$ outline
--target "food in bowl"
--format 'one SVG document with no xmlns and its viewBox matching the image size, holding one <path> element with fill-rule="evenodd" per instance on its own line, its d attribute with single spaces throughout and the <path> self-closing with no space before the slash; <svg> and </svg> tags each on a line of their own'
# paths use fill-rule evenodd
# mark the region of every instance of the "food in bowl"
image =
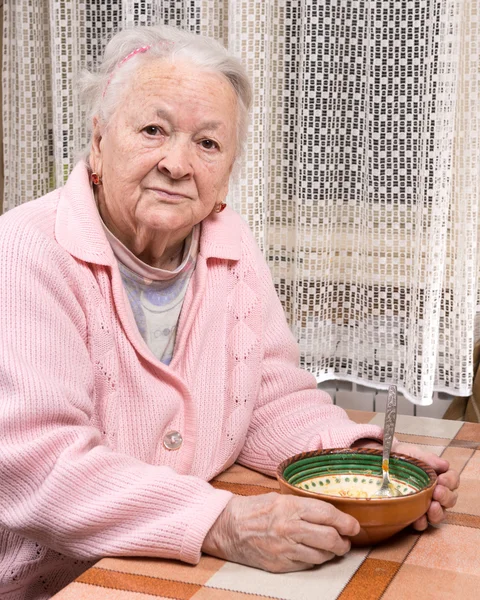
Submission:
<svg viewBox="0 0 480 600">
<path fill-rule="evenodd" d="M 368 472 L 359 475 L 352 472 L 346 474 L 328 475 L 324 475 L 307 479 L 295 485 L 301 489 L 328 495 L 352 498 L 373 498 L 380 488 L 382 483 L 382 477 Z M 409 483 L 391 478 L 391 482 L 400 494 L 398 495 L 405 495 L 414 493 L 418 490 Z"/>
<path fill-rule="evenodd" d="M 370 545 L 386 539 L 412 523 L 426 512 L 430 504 L 437 477 L 433 469 L 421 461 L 404 455 L 392 453 L 390 460 L 390 474 L 394 484 L 402 495 L 395 497 L 375 497 L 375 491 L 380 487 L 382 479 L 382 451 L 375 449 L 331 449 L 298 454 L 284 461 L 278 466 L 277 475 L 281 492 L 320 499 L 329 502 L 344 512 L 352 515 L 360 522 L 361 532 L 351 540 L 353 545 Z"/>
</svg>

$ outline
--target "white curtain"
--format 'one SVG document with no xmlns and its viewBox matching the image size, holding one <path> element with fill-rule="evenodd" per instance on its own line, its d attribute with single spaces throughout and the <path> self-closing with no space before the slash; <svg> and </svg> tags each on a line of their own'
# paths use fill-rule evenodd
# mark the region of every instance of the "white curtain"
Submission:
<svg viewBox="0 0 480 600">
<path fill-rule="evenodd" d="M 75 79 L 82 66 L 93 66 L 114 29 L 163 22 L 215 36 L 244 61 L 254 84 L 255 100 L 246 160 L 238 180 L 232 185 L 229 200 L 248 220 L 270 264 L 277 289 L 293 331 L 301 346 L 302 362 L 320 381 L 337 378 L 384 388 L 394 381 L 408 398 L 419 404 L 430 404 L 434 390 L 467 396 L 471 390 L 480 257 L 479 181 L 480 177 L 479 114 L 480 17 L 478 0 L 188 0 L 38 0 L 32 2 L 5 1 L 4 60 L 5 210 L 34 198 L 64 182 L 85 139 L 84 117 L 76 94 Z"/>
</svg>

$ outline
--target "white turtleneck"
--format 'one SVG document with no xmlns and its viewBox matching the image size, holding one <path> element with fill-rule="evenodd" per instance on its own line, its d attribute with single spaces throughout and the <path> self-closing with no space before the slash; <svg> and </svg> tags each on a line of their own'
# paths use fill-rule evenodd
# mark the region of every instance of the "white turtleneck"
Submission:
<svg viewBox="0 0 480 600">
<path fill-rule="evenodd" d="M 117 259 L 123 283 L 125 287 L 137 326 L 143 338 L 154 355 L 162 362 L 168 365 L 173 355 L 177 326 L 187 287 L 195 267 L 198 250 L 200 230 L 200 226 L 196 225 L 185 241 L 182 263 L 173 271 L 151 267 L 139 259 L 111 233 L 109 229 L 103 224 L 108 240 Z"/>
</svg>

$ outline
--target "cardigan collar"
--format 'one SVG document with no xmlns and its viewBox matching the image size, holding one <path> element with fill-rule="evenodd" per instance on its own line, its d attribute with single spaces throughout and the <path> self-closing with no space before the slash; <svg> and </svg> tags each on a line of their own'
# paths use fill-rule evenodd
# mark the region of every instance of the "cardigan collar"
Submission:
<svg viewBox="0 0 480 600">
<path fill-rule="evenodd" d="M 72 171 L 64 187 L 60 189 L 60 193 L 55 226 L 55 233 L 58 243 L 63 247 L 73 256 L 85 262 L 107 266 L 112 266 L 116 264 L 115 256 L 105 234 L 90 183 L 89 172 L 84 162 L 79 162 Z M 213 258 L 232 260 L 239 260 L 241 255 L 241 231 L 238 217 L 234 211 L 228 207 L 221 213 L 212 213 L 202 223 L 199 254 L 206 259 Z"/>
</svg>

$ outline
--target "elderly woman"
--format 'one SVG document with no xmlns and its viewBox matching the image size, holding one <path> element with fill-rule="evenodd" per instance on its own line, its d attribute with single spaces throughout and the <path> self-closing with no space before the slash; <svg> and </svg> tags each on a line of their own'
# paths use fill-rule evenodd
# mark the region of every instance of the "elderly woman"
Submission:
<svg viewBox="0 0 480 600">
<path fill-rule="evenodd" d="M 225 204 L 231 174 L 245 139 L 251 94 L 247 78 L 239 62 L 212 40 L 170 28 L 154 27 L 123 31 L 112 38 L 98 73 L 84 76 L 84 93 L 90 105 L 91 141 L 87 159 L 76 166 L 64 187 L 6 213 L 0 221 L 2 311 L 1 394 L 0 589 L 8 599 L 46 599 L 102 556 L 150 556 L 197 563 L 202 552 L 275 572 L 304 569 L 346 553 L 360 526 L 353 518 L 320 501 L 270 494 L 245 499 L 214 488 L 207 482 L 236 461 L 271 476 L 282 459 L 303 450 L 356 445 L 380 445 L 382 431 L 373 425 L 356 425 L 317 388 L 313 377 L 297 367 L 297 347 L 288 328 L 267 267 L 245 222 Z M 444 508 L 454 505 L 458 478 L 444 459 L 400 446 L 396 449 L 422 457 L 442 473 L 428 514 L 415 525 L 420 529 L 442 520 Z"/>
</svg>

